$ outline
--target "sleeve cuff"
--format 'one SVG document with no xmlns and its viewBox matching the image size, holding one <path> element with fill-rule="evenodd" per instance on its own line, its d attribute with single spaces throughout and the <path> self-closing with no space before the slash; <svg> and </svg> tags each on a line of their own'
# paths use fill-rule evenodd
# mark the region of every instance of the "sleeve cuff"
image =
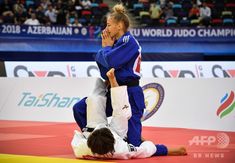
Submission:
<svg viewBox="0 0 235 163">
<path fill-rule="evenodd" d="M 107 51 L 113 48 L 111 46 L 107 46 L 102 49 L 105 51 Z"/>
<path fill-rule="evenodd" d="M 158 156 L 166 156 L 168 154 L 168 150 L 166 146 L 161 144 L 157 144 L 156 147 L 157 150 L 155 154 L 153 155 Z"/>
</svg>

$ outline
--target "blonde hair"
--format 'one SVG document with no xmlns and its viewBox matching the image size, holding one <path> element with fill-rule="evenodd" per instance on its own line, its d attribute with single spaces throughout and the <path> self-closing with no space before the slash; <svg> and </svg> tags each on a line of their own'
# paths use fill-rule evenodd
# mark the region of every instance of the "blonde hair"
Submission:
<svg viewBox="0 0 235 163">
<path fill-rule="evenodd" d="M 120 13 L 125 14 L 126 12 L 126 11 L 125 7 L 121 4 L 116 4 L 113 8 L 112 10 L 117 13 Z"/>
<path fill-rule="evenodd" d="M 124 8 L 123 4 L 116 4 L 112 9 L 112 11 L 110 15 L 108 15 L 118 22 L 123 22 L 124 26 L 125 33 L 127 31 L 130 26 L 130 21 L 128 15 L 127 15 L 125 7 Z"/>
</svg>

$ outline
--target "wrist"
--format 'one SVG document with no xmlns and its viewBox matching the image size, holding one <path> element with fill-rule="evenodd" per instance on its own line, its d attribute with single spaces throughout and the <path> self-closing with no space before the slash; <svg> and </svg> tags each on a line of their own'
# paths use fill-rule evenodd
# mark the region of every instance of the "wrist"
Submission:
<svg viewBox="0 0 235 163">
<path fill-rule="evenodd" d="M 112 48 L 112 46 L 107 46 L 103 47 L 105 50 L 108 50 Z"/>
</svg>

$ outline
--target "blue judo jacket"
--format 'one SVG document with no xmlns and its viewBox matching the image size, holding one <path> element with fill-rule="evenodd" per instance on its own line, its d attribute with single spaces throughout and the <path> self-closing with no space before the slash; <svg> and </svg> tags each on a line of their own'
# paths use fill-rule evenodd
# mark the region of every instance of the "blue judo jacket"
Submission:
<svg viewBox="0 0 235 163">
<path fill-rule="evenodd" d="M 140 79 L 140 74 L 141 52 L 141 48 L 138 42 L 130 33 L 131 32 L 126 32 L 125 34 L 116 41 L 112 47 L 110 46 L 105 47 L 99 50 L 97 54 L 95 56 L 95 60 L 100 70 L 101 76 L 103 79 L 107 80 L 107 78 L 106 74 L 109 69 L 114 68 L 115 68 L 115 74 L 118 83 L 127 83 L 131 81 Z"/>
</svg>

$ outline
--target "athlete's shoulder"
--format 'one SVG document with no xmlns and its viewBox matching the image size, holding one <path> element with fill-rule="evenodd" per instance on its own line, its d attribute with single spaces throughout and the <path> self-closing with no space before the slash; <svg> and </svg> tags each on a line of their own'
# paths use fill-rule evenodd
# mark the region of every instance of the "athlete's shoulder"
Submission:
<svg viewBox="0 0 235 163">
<path fill-rule="evenodd" d="M 125 43 L 131 42 L 135 41 L 134 37 L 133 37 L 129 31 L 125 33 L 122 38 L 122 42 Z"/>
<path fill-rule="evenodd" d="M 131 44 L 137 46 L 137 47 L 140 46 L 139 43 L 132 34 L 128 31 L 129 32 L 127 32 L 122 36 L 120 42 L 121 40 L 122 44 L 126 44 L 130 45 Z"/>
</svg>

